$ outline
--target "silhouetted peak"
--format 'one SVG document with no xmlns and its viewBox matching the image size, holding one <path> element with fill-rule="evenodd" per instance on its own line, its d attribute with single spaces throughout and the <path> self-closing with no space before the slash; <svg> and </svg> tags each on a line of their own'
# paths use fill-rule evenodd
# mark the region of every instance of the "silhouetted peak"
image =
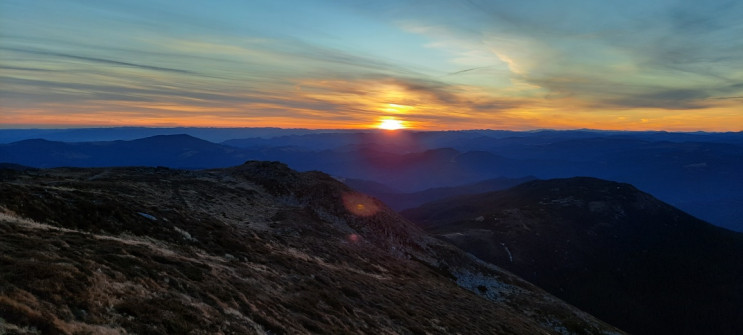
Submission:
<svg viewBox="0 0 743 335">
<path fill-rule="evenodd" d="M 10 163 L 4 163 L 0 162 L 0 169 L 19 171 L 36 170 L 36 168 L 26 166 L 18 164 Z"/>
<path fill-rule="evenodd" d="M 547 197 L 554 196 L 569 196 L 585 198 L 608 197 L 615 197 L 621 194 L 627 195 L 635 193 L 644 193 L 632 185 L 625 183 L 610 181 L 592 177 L 573 177 L 569 178 L 561 178 L 545 180 L 535 180 L 524 183 L 511 189 L 513 191 L 522 191 L 537 192 L 543 196 Z"/>
<path fill-rule="evenodd" d="M 241 165 L 236 167 L 225 169 L 229 172 L 239 177 L 253 182 L 263 187 L 269 192 L 273 194 L 280 194 L 291 193 L 291 191 L 300 181 L 299 173 L 289 168 L 286 164 L 274 161 L 273 162 L 263 161 L 248 161 Z"/>
<path fill-rule="evenodd" d="M 36 146 L 61 145 L 66 144 L 65 142 L 46 140 L 48 139 L 28 139 L 26 140 L 17 141 L 9 144 L 11 145 Z"/>
<path fill-rule="evenodd" d="M 197 143 L 204 143 L 215 144 L 205 140 L 186 134 L 175 134 L 173 135 L 157 135 L 143 138 L 131 141 L 132 142 L 137 142 L 157 144 L 174 144 Z"/>
</svg>

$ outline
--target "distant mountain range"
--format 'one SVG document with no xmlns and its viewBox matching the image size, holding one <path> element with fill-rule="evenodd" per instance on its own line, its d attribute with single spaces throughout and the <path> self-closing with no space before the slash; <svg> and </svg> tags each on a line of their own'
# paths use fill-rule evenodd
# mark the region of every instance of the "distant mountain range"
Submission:
<svg viewBox="0 0 743 335">
<path fill-rule="evenodd" d="M 0 146 L 0 155 L 2 161 L 15 163 L 32 167 L 44 168 L 51 167 L 95 167 L 118 166 L 163 166 L 179 168 L 195 168 L 223 167 L 239 164 L 249 159 L 248 155 L 239 149 L 217 144 L 186 135 L 160 135 L 140 139 L 125 141 L 121 140 L 100 142 L 57 142 L 40 139 L 20 141 Z"/>
<path fill-rule="evenodd" d="M 97 333 L 182 334 L 191 333 L 276 334 L 322 333 L 327 334 L 620 334 L 624 333 L 569 305 L 529 283 L 429 235 L 374 198 L 355 191 L 320 171 L 299 173 L 278 162 L 249 162 L 235 167 L 205 170 L 175 170 L 162 167 L 27 169 L 17 166 L 0 170 L 0 334 L 68 334 Z M 191 138 L 167 137 L 135 142 L 180 145 L 187 153 L 195 148 Z M 126 147 L 130 142 L 107 144 Z"/>
<path fill-rule="evenodd" d="M 570 303 L 631 333 L 640 334 L 742 334 L 743 328 L 743 235 L 710 225 L 662 202 L 628 184 L 589 178 L 571 178 L 528 182 L 507 190 L 443 199 L 401 213 L 431 232 L 482 259 L 504 268 L 536 284 Z"/>
<path fill-rule="evenodd" d="M 29 130 L 26 134 L 19 130 L 0 130 L 0 139 L 22 138 L 26 136 L 47 136 L 42 140 L 26 140 L 0 145 L 0 161 L 37 167 L 77 166 L 84 167 L 117 166 L 163 166 L 179 168 L 213 168 L 237 165 L 247 160 L 281 161 L 300 171 L 319 170 L 345 180 L 363 180 L 383 185 L 394 192 L 371 192 L 389 202 L 393 208 L 404 209 L 432 199 L 421 196 L 412 201 L 409 195 L 435 188 L 459 187 L 499 178 L 518 179 L 528 177 L 543 179 L 588 176 L 630 183 L 687 212 L 720 226 L 743 232 L 743 133 L 685 133 L 594 131 L 590 130 L 521 132 L 481 130 L 438 132 L 330 131 L 286 130 L 267 128 L 245 129 L 185 128 L 150 129 L 146 128 L 113 128 L 107 136 L 105 130 Z M 115 135 L 129 140 L 111 141 L 55 142 L 52 138 L 98 139 Z M 249 133 L 251 138 L 233 138 L 216 143 L 192 137 L 199 134 L 220 140 Z M 158 132 L 172 134 L 131 140 L 131 135 Z M 176 131 L 183 131 L 182 135 L 171 135 Z M 408 194 L 400 196 L 389 193 Z"/>
<path fill-rule="evenodd" d="M 58 129 L 0 129 L 0 143 L 9 143 L 31 139 L 46 139 L 51 141 L 74 142 L 94 142 L 124 140 L 131 140 L 160 135 L 175 135 L 184 134 L 214 142 L 219 142 L 242 138 L 269 138 L 278 136 L 297 135 L 324 132 L 320 130 L 272 128 L 268 127 L 260 128 L 210 128 L 188 127 L 161 128 L 145 127 L 111 127 L 109 128 L 80 128 Z M 332 133 L 345 132 L 342 130 L 325 130 Z"/>
</svg>

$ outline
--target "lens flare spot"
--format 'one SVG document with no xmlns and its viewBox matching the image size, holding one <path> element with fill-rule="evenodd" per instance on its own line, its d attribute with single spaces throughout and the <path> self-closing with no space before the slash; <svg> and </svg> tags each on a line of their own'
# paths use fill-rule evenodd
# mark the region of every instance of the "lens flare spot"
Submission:
<svg viewBox="0 0 743 335">
<path fill-rule="evenodd" d="M 353 243 L 355 243 L 359 241 L 360 237 L 358 234 L 351 234 L 348 236 L 348 240 Z"/>
<path fill-rule="evenodd" d="M 344 206 L 348 211 L 355 215 L 360 216 L 370 216 L 375 214 L 380 210 L 379 206 L 375 200 L 375 199 L 366 195 L 358 193 L 345 193 L 342 197 Z"/>
</svg>

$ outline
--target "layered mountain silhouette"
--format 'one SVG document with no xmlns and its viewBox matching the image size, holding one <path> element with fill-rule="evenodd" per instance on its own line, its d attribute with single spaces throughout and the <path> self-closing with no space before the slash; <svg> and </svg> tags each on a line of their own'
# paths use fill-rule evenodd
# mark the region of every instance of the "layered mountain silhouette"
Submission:
<svg viewBox="0 0 743 335">
<path fill-rule="evenodd" d="M 235 167 L 207 170 L 175 170 L 161 167 L 33 169 L 14 165 L 0 171 L 0 332 L 12 334 L 137 333 L 143 334 L 228 333 L 251 334 L 313 333 L 426 334 L 616 334 L 622 332 L 567 304 L 522 279 L 463 252 L 447 242 L 432 237 L 377 200 L 353 190 L 322 172 L 298 173 L 276 162 L 249 162 Z M 188 138 L 177 141 L 187 152 L 198 149 Z"/>
<path fill-rule="evenodd" d="M 743 232 L 743 174 L 743 133 L 693 133 L 580 131 L 544 131 L 522 132 L 484 130 L 436 132 L 317 131 L 288 129 L 130 128 L 54 130 L 0 130 L 0 163 L 13 163 L 41 168 L 68 166 L 100 167 L 105 166 L 164 166 L 174 168 L 217 168 L 237 165 L 247 160 L 281 161 L 298 171 L 319 170 L 340 178 L 373 182 L 407 195 L 393 196 L 375 192 L 397 209 L 420 204 L 418 196 L 413 202 L 408 195 L 434 188 L 458 187 L 499 178 L 519 179 L 531 176 L 541 179 L 587 176 L 630 183 L 683 210 L 716 225 Z M 133 134 L 147 135 L 159 132 L 169 135 L 132 139 Z M 101 141 L 116 136 L 126 141 Z M 199 138 L 216 140 L 230 139 L 217 143 L 204 141 Z M 254 136 L 249 139 L 230 136 Z M 13 138 L 25 140 L 8 143 Z M 75 142 L 53 142 L 62 139 Z"/>
<path fill-rule="evenodd" d="M 431 232 L 482 259 L 502 267 L 536 284 L 559 297 L 629 332 L 639 334 L 742 334 L 743 328 L 743 234 L 716 227 L 693 217 L 627 184 L 591 178 L 570 178 L 541 181 L 531 181 L 507 190 L 445 199 L 402 212 L 405 216 Z"/>
</svg>

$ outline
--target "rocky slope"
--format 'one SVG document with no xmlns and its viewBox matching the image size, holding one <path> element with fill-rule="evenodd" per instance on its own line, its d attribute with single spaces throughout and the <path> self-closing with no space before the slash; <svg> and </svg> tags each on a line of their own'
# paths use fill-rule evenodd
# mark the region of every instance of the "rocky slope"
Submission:
<svg viewBox="0 0 743 335">
<path fill-rule="evenodd" d="M 0 169 L 0 334 L 125 334 L 273 334 L 328 333 L 413 334 L 546 334 L 555 333 L 604 334 L 621 332 L 580 311 L 511 274 L 473 258 L 447 243 L 431 237 L 373 198 L 359 194 L 321 172 L 296 173 L 280 163 L 251 162 L 229 169 L 190 171 L 161 168 L 35 169 Z"/>
<path fill-rule="evenodd" d="M 743 334 L 743 234 L 716 227 L 684 213 L 627 184 L 611 182 L 592 178 L 570 178 L 525 183 L 508 190 L 474 195 L 435 202 L 402 213 L 430 231 L 484 260 L 507 269 L 582 309 L 631 333 L 648 334 Z"/>
</svg>

